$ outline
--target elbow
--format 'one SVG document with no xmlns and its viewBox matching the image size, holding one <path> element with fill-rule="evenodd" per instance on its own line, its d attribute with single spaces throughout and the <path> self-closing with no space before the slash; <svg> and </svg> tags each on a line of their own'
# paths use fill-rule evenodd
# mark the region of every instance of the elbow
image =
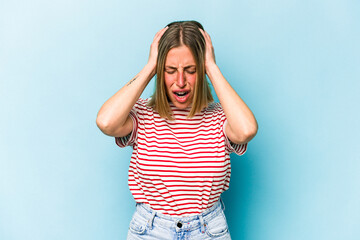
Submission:
<svg viewBox="0 0 360 240">
<path fill-rule="evenodd" d="M 106 123 L 100 118 L 98 116 L 96 119 L 96 124 L 99 129 L 103 132 L 104 132 L 104 131 L 107 127 Z"/>
<path fill-rule="evenodd" d="M 245 129 L 247 130 L 243 130 L 240 132 L 236 133 L 233 140 L 231 139 L 232 142 L 236 144 L 244 144 L 249 142 L 256 136 L 258 129 L 258 125 L 256 124 L 255 126 Z"/>
<path fill-rule="evenodd" d="M 99 118 L 99 115 L 96 119 L 96 123 L 99 129 L 106 135 L 114 137 L 122 137 L 127 135 L 132 131 L 132 120 L 128 121 L 131 125 L 126 123 L 122 124 L 115 122 L 111 119 L 105 119 L 100 116 Z"/>
<path fill-rule="evenodd" d="M 111 126 L 108 121 L 105 120 L 98 116 L 96 119 L 96 124 L 99 129 L 105 134 L 110 136 L 112 135 L 111 132 L 112 134 Z"/>
<path fill-rule="evenodd" d="M 256 124 L 256 127 L 254 127 L 247 132 L 246 132 L 245 136 L 246 138 L 246 142 L 248 142 L 253 139 L 256 135 L 258 130 L 258 126 Z"/>
<path fill-rule="evenodd" d="M 246 134 L 243 134 L 243 136 L 237 139 L 235 143 L 240 144 L 244 144 L 249 142 L 255 137 L 256 133 L 257 132 L 250 132 Z"/>
</svg>

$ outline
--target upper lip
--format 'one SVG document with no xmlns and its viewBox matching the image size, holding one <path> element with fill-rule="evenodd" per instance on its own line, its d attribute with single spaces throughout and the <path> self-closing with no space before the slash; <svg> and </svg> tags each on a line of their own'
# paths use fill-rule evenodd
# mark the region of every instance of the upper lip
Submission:
<svg viewBox="0 0 360 240">
<path fill-rule="evenodd" d="M 179 93 L 186 92 L 190 92 L 190 90 L 173 90 L 174 93 Z"/>
</svg>

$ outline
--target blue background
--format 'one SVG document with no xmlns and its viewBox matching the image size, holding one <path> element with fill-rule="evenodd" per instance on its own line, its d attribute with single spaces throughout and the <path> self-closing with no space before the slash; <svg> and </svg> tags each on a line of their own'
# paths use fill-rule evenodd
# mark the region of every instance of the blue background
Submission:
<svg viewBox="0 0 360 240">
<path fill-rule="evenodd" d="M 201 1 L 185 0 L 176 2 L 161 0 L 124 2 L 112 0 L 56 0 L 52 1 L 38 0 L 1 0 L 0 8 L 0 240 L 72 240 L 125 239 L 135 205 L 127 186 L 127 171 L 131 152 L 131 148 L 119 149 L 113 139 L 102 134 L 95 124 L 96 115 L 102 104 L 146 65 L 151 42 L 156 32 L 171 21 L 195 19 L 201 22 L 212 38 L 218 65 L 227 79 L 254 112 L 260 126 L 258 134 L 251 142 L 247 153 L 242 158 L 232 154 L 232 176 L 230 189 L 224 195 L 229 226 L 233 239 L 256 240 L 338 240 L 360 240 L 360 152 L 359 148 L 360 58 L 360 2 L 355 0 L 331 0 L 301 1 L 297 0 L 215 1 Z M 144 92 L 143 97 L 151 96 L 154 84 L 153 80 Z"/>
</svg>

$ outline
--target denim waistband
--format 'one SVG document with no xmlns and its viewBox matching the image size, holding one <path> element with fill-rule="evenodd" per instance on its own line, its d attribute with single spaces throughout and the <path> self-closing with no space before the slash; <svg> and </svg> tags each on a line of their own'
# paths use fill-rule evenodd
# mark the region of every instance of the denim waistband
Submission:
<svg viewBox="0 0 360 240">
<path fill-rule="evenodd" d="M 148 219 L 148 227 L 151 229 L 154 223 L 155 224 L 162 227 L 167 228 L 173 229 L 177 231 L 191 230 L 192 229 L 201 227 L 203 229 L 205 222 L 210 220 L 223 212 L 224 204 L 220 198 L 214 205 L 207 209 L 203 212 L 199 214 L 188 216 L 182 217 L 169 215 L 161 213 L 152 209 L 147 205 L 143 203 L 136 203 L 136 211 L 145 218 Z"/>
</svg>

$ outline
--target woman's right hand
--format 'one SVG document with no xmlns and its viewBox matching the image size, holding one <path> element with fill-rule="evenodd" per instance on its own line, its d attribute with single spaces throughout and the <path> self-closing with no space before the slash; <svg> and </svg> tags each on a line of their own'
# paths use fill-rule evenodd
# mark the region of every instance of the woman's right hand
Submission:
<svg viewBox="0 0 360 240">
<path fill-rule="evenodd" d="M 129 114 L 132 108 L 141 95 L 143 91 L 156 72 L 159 40 L 164 33 L 169 27 L 166 27 L 157 32 L 151 45 L 149 58 L 148 62 L 144 68 L 131 80 L 123 87 L 104 103 L 100 110 L 99 110 L 96 122 L 101 131 L 107 135 L 117 137 L 122 137 L 130 134 L 133 128 L 133 123 Z"/>
<path fill-rule="evenodd" d="M 162 36 L 168 28 L 168 26 L 166 26 L 166 27 L 157 32 L 150 47 L 150 52 L 148 61 L 148 65 L 150 65 L 153 69 L 154 74 L 156 71 L 157 59 L 158 53 L 158 49 L 159 41 Z"/>
</svg>

